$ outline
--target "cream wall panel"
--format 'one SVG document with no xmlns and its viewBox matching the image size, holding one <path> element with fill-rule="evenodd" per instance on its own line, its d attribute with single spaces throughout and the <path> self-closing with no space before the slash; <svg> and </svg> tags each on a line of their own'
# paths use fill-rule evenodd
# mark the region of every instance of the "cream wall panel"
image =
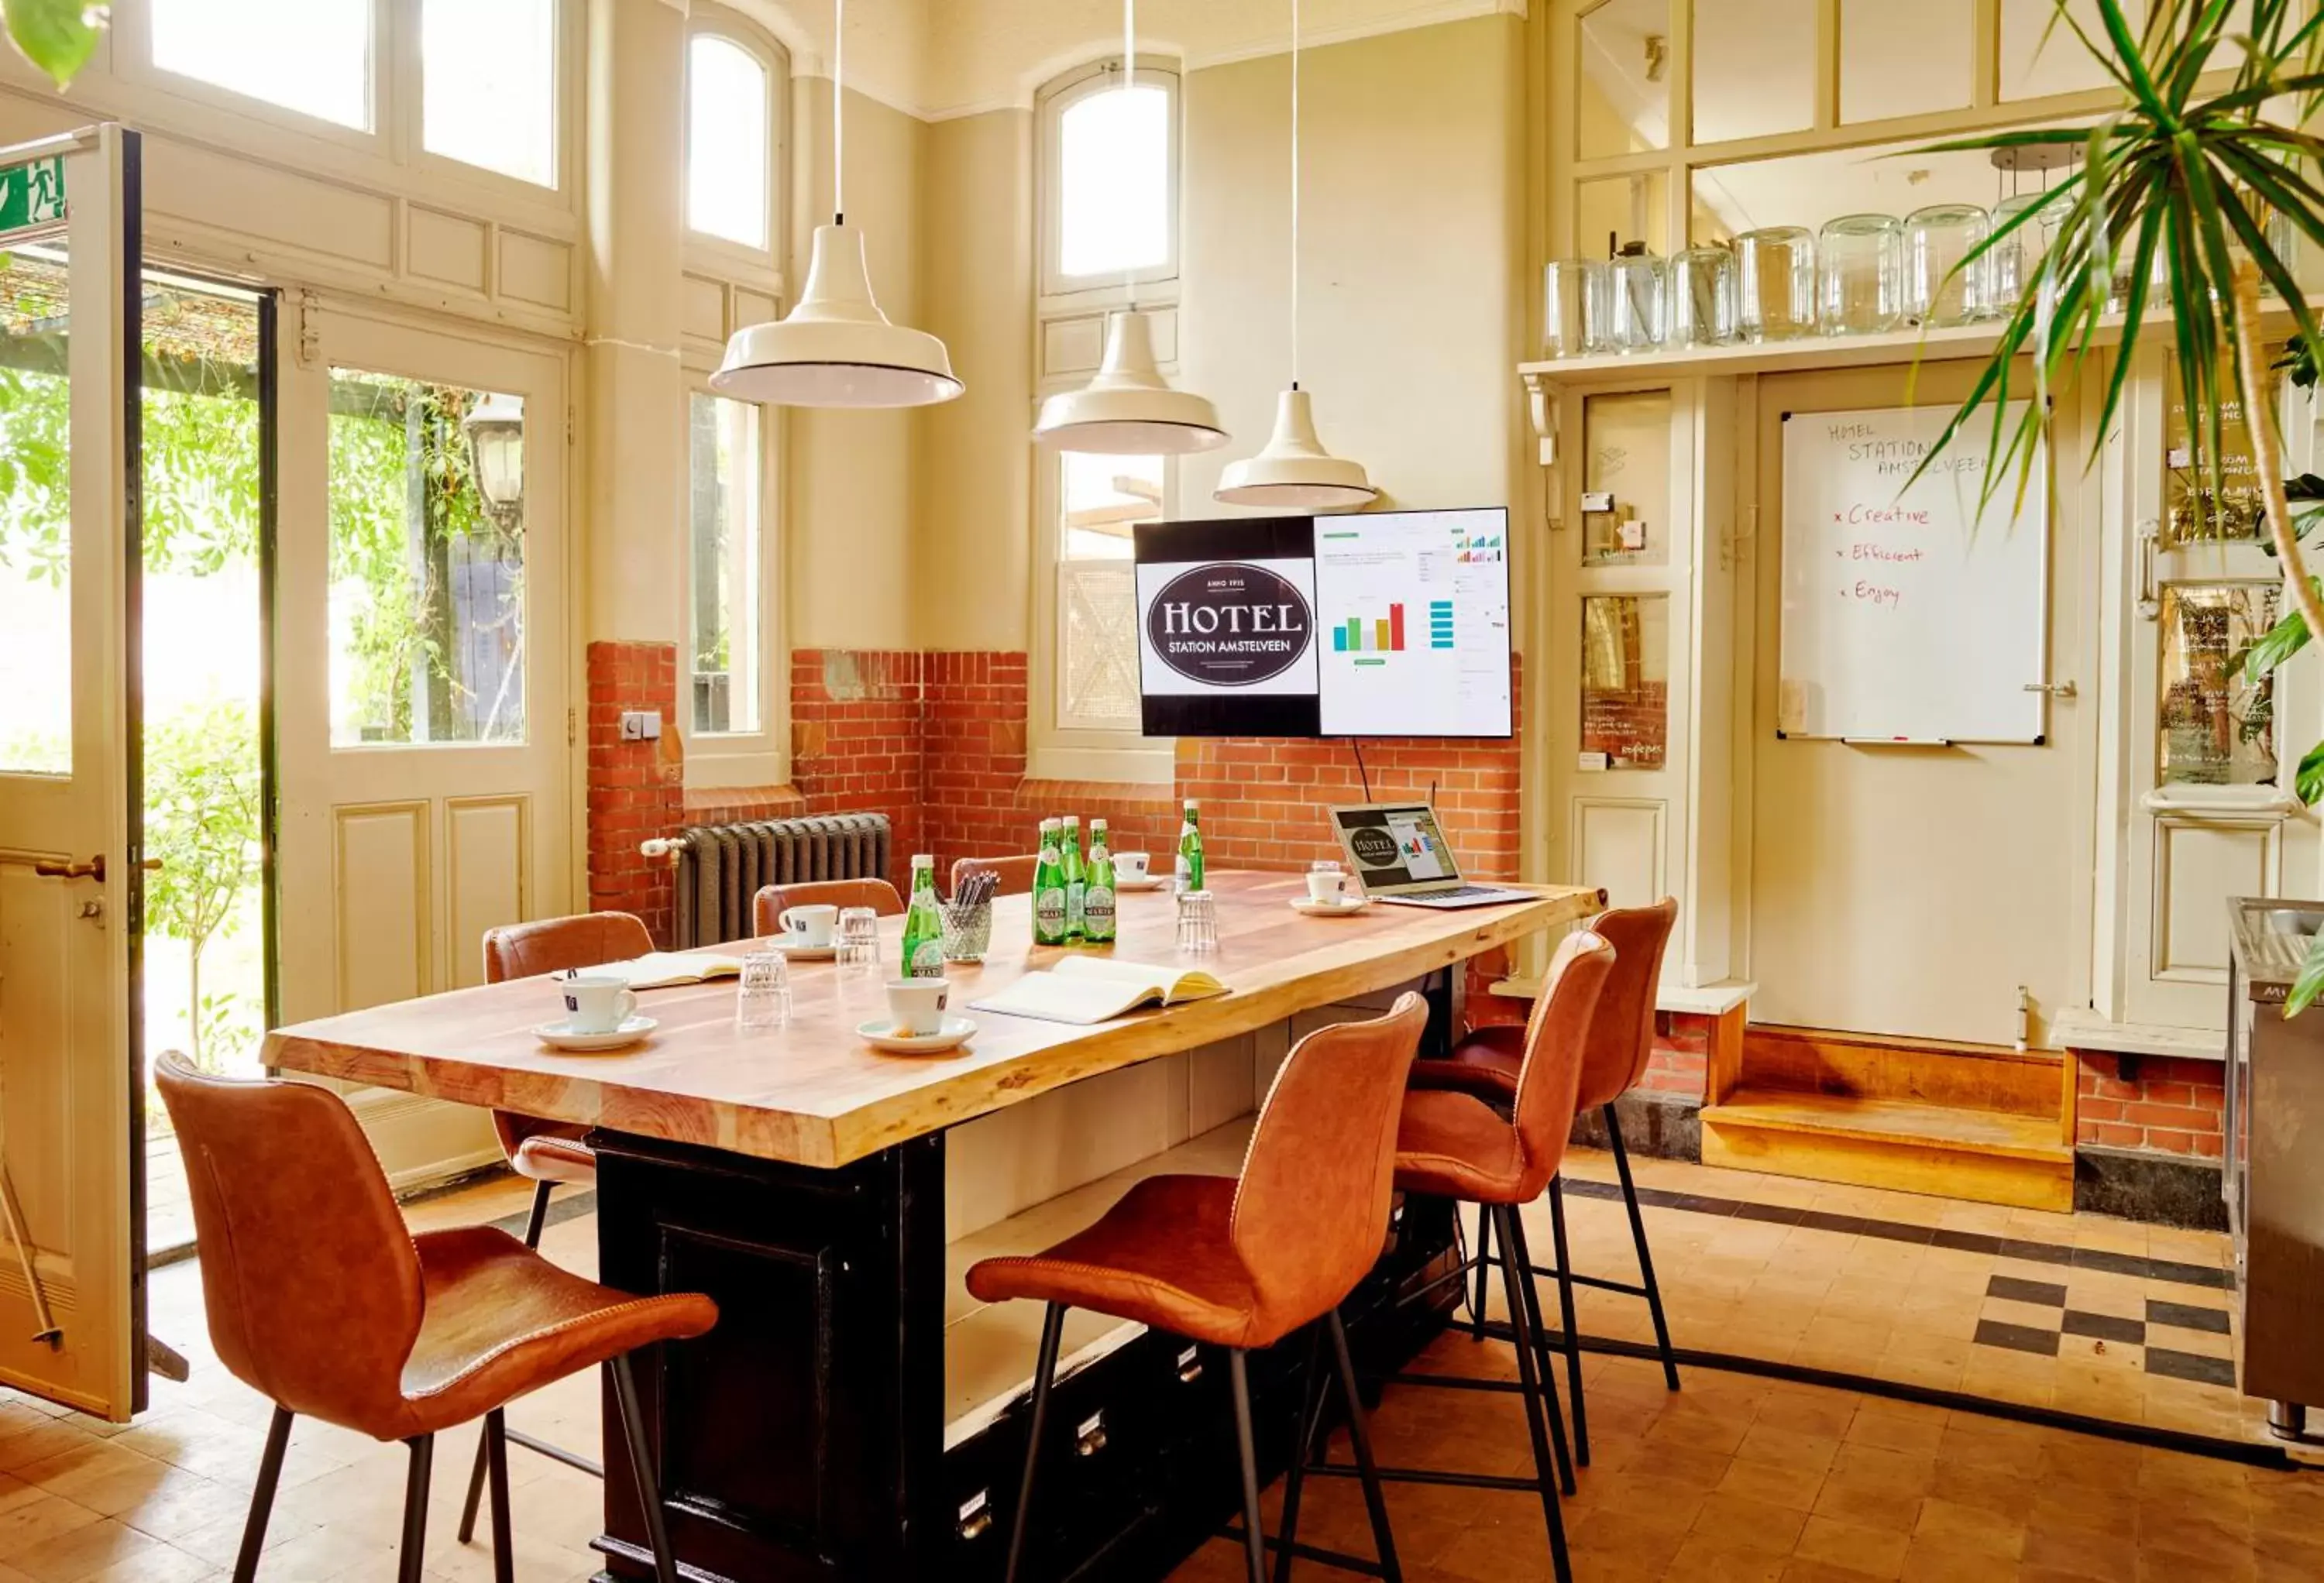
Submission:
<svg viewBox="0 0 2324 1583">
<path fill-rule="evenodd" d="M 691 339 L 723 345 L 728 321 L 727 288 L 717 280 L 690 272 L 682 277 L 680 310 L 683 333 Z"/>
<path fill-rule="evenodd" d="M 484 981 L 480 941 L 485 929 L 523 920 L 530 916 L 526 856 L 530 847 L 529 799 L 521 796 L 447 799 L 445 809 L 451 959 L 447 982 L 450 987 L 467 987 Z"/>
<path fill-rule="evenodd" d="M 486 289 L 490 246 L 489 228 L 479 222 L 419 205 L 407 207 L 406 241 L 407 269 L 412 276 L 482 293 Z"/>
<path fill-rule="evenodd" d="M 1184 1061 L 1166 1058 L 1048 1093 L 954 1128 L 946 1135 L 946 1239 L 961 1237 L 1167 1149 L 1185 1138 L 1172 1136 L 1172 1091 L 1183 1091 L 1186 1079 Z"/>
<path fill-rule="evenodd" d="M 75 978 L 71 955 L 72 931 L 92 926 L 77 917 L 79 887 L 33 875 L 32 855 L 0 855 L 0 1140 L 33 1244 L 56 1249 L 74 1245 L 73 1179 L 69 1148 L 72 1062 L 67 1059 L 75 1021 L 67 998 Z M 13 1266 L 13 1256 L 0 1251 L 0 1260 Z"/>
<path fill-rule="evenodd" d="M 1078 318 L 1050 321 L 1043 326 L 1042 376 L 1047 380 L 1093 373 L 1101 364 L 1105 326 L 1102 315 L 1093 314 Z"/>
<path fill-rule="evenodd" d="M 504 229 L 499 235 L 499 290 L 507 298 L 563 313 L 572 312 L 576 304 L 575 276 L 577 260 L 575 248 L 568 243 Z"/>
<path fill-rule="evenodd" d="M 163 214 L 178 215 L 205 225 L 390 272 L 396 269 L 394 200 L 382 194 L 298 174 L 265 164 L 162 139 L 146 141 L 144 185 L 148 207 Z"/>
<path fill-rule="evenodd" d="M 747 326 L 769 322 L 779 318 L 779 302 L 773 294 L 735 285 L 730 292 L 730 317 L 726 327 L 728 335 Z"/>
<path fill-rule="evenodd" d="M 2226 983 L 2229 954 L 2228 916 L 2221 897 L 2275 894 L 2279 870 L 2277 837 L 2282 826 L 2277 821 L 2221 822 L 2163 817 L 2155 819 L 2153 973 L 2159 979 Z"/>
<path fill-rule="evenodd" d="M 1665 803 L 1656 800 L 1576 797 L 1572 806 L 1572 849 L 1577 858 L 1575 873 L 1605 890 L 1610 904 L 1617 907 L 1649 906 L 1667 892 L 1664 865 Z"/>
<path fill-rule="evenodd" d="M 1256 1109 L 1259 1096 L 1255 1090 L 1256 1053 L 1253 1039 L 1247 1035 L 1192 1052 L 1187 1062 L 1187 1137 L 1198 1136 Z"/>
<path fill-rule="evenodd" d="M 390 804 L 342 805 L 332 809 L 336 881 L 338 1009 L 350 1010 L 414 998 L 430 990 L 429 962 L 432 952 L 429 805 L 424 799 Z"/>
</svg>

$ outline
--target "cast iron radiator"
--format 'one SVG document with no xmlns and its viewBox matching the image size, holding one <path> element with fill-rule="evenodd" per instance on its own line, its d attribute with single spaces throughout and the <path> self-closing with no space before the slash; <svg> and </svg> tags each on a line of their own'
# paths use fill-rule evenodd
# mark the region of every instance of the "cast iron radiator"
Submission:
<svg viewBox="0 0 2324 1583">
<path fill-rule="evenodd" d="M 890 825 L 885 814 L 849 814 L 687 828 L 660 848 L 676 855 L 672 948 L 682 949 L 749 938 L 752 932 L 752 900 L 761 886 L 841 879 L 885 877 L 889 871 Z"/>
</svg>

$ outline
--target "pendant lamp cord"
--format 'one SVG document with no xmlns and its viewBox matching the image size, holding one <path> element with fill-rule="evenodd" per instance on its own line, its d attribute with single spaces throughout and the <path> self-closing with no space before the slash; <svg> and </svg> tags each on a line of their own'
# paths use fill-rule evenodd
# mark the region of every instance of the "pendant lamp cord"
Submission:
<svg viewBox="0 0 2324 1583">
<path fill-rule="evenodd" d="M 1122 92 L 1134 95 L 1136 88 L 1136 46 L 1135 0 L 1124 0 L 1123 12 L 1124 32 Z M 1136 312 L 1138 305 L 1138 284 L 1136 265 L 1125 266 L 1125 294 L 1128 311 Z M 1134 97 L 1126 107 L 1134 107 Z"/>
<path fill-rule="evenodd" d="M 835 24 L 833 88 L 833 126 L 835 225 L 844 225 L 844 0 L 834 0 Z"/>
</svg>

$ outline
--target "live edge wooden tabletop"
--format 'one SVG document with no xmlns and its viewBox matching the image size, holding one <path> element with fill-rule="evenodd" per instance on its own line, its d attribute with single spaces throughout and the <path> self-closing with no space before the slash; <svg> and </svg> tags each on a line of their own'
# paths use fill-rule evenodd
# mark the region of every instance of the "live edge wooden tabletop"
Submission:
<svg viewBox="0 0 2324 1583">
<path fill-rule="evenodd" d="M 1071 1082 L 1271 1025 L 1299 1011 L 1406 981 L 1520 936 L 1601 910 L 1602 892 L 1578 887 L 1529 887 L 1533 900 L 1452 911 L 1377 906 L 1345 918 L 1308 918 L 1287 905 L 1305 889 L 1299 874 L 1218 873 L 1210 878 L 1219 916 L 1219 951 L 1184 958 L 1175 949 L 1175 899 L 1165 890 L 1120 896 L 1117 958 L 1205 970 L 1228 985 L 1228 994 L 1089 1027 L 967 1010 L 967 1006 L 1066 953 L 1031 946 L 1028 897 L 996 901 L 991 948 L 982 965 L 953 967 L 954 1006 L 980 1026 L 965 1047 L 939 1057 L 888 1056 L 872 1050 L 853 1030 L 885 1011 L 883 974 L 842 977 L 829 963 L 792 963 L 793 1018 L 782 1031 L 742 1034 L 733 1027 L 733 980 L 641 991 L 641 1010 L 660 1025 L 643 1045 L 601 1055 L 560 1054 L 541 1045 L 530 1030 L 562 1012 L 542 976 L 462 989 L 285 1027 L 268 1035 L 263 1060 L 274 1067 L 819 1167 L 835 1167 Z M 893 972 L 901 919 L 884 919 L 884 964 Z"/>
</svg>

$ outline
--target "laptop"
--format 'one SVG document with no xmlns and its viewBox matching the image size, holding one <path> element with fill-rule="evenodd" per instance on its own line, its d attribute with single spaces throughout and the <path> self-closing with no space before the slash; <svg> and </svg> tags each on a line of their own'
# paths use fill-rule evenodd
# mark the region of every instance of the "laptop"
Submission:
<svg viewBox="0 0 2324 1583">
<path fill-rule="evenodd" d="M 1444 909 L 1497 905 L 1536 899 L 1529 891 L 1465 883 L 1431 805 L 1425 802 L 1333 807 L 1330 811 L 1334 829 L 1361 890 L 1368 897 L 1385 903 Z"/>
</svg>

